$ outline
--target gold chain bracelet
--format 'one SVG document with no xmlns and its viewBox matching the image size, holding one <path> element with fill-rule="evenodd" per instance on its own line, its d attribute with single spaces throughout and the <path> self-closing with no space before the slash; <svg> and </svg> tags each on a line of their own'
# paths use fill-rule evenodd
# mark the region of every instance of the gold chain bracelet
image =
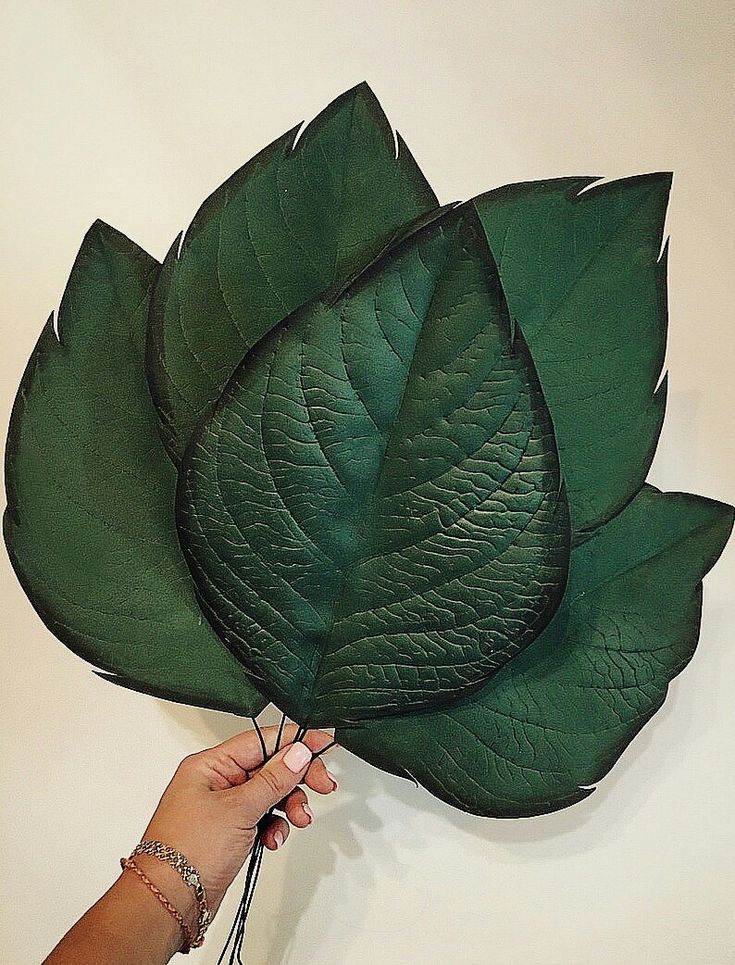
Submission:
<svg viewBox="0 0 735 965">
<path fill-rule="evenodd" d="M 157 887 L 130 858 L 121 858 L 120 863 L 123 870 L 129 870 L 134 872 L 152 893 L 161 904 L 178 923 L 184 937 L 184 944 L 180 951 L 184 954 L 187 954 L 192 946 L 194 937 L 189 927 L 180 913 L 175 907 Z"/>
<path fill-rule="evenodd" d="M 174 868 L 187 886 L 193 889 L 197 902 L 198 910 L 197 933 L 190 942 L 186 936 L 188 945 L 193 948 L 200 947 L 203 943 L 205 934 L 211 920 L 211 914 L 208 903 L 205 889 L 198 871 L 182 853 L 156 840 L 143 840 L 135 847 L 128 860 L 132 860 L 135 856 L 143 854 L 154 856 Z"/>
</svg>

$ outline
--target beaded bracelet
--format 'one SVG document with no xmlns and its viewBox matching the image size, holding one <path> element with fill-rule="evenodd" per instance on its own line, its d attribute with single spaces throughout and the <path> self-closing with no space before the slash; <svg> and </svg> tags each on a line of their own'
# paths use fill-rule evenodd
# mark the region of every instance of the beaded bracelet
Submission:
<svg viewBox="0 0 735 965">
<path fill-rule="evenodd" d="M 206 893 L 199 873 L 182 853 L 156 840 L 143 840 L 135 848 L 127 860 L 131 862 L 134 857 L 141 854 L 151 855 L 168 864 L 176 870 L 186 884 L 193 889 L 198 907 L 198 918 L 196 935 L 192 938 L 191 933 L 178 913 L 173 917 L 182 925 L 187 945 L 186 952 L 191 948 L 200 947 L 203 943 L 205 934 L 211 920 L 211 915 L 208 904 Z M 133 870 L 138 871 L 137 866 L 133 865 Z M 171 910 L 164 901 L 164 906 Z"/>
</svg>

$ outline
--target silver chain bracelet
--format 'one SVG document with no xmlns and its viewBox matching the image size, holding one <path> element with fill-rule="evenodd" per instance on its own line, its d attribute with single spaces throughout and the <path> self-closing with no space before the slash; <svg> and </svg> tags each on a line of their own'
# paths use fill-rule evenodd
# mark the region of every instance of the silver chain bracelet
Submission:
<svg viewBox="0 0 735 965">
<path fill-rule="evenodd" d="M 211 920 L 211 915 L 205 890 L 199 872 L 182 853 L 156 840 L 143 840 L 138 844 L 130 855 L 131 859 L 138 855 L 144 854 L 153 856 L 168 864 L 176 870 L 187 885 L 193 889 L 197 900 L 198 912 L 197 933 L 190 947 L 200 947 L 203 943 L 205 934 Z"/>
</svg>

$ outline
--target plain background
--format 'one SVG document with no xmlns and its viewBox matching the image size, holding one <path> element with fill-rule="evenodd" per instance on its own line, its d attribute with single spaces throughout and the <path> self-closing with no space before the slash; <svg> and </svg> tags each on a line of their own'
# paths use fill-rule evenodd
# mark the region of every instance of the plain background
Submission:
<svg viewBox="0 0 735 965">
<path fill-rule="evenodd" d="M 83 232 L 99 216 L 121 229 L 159 258 L 208 193 L 260 148 L 360 80 L 368 79 L 443 201 L 465 198 L 505 182 L 565 175 L 623 176 L 667 168 L 676 173 L 670 210 L 670 410 L 651 478 L 659 485 L 732 501 L 735 496 L 733 291 L 733 7 L 729 2 L 412 2 L 389 0 L 325 2 L 5 0 L 0 18 L 2 77 L 0 308 L 2 319 L 0 392 L 4 425 L 26 360 L 49 312 L 56 307 Z M 446 965 L 724 965 L 735 960 L 732 773 L 735 744 L 735 650 L 731 625 L 735 551 L 732 546 L 707 582 L 701 648 L 657 715 L 590 799 L 570 810 L 530 821 L 501 822 L 468 817 L 340 752 L 332 761 L 343 788 L 332 800 L 316 803 L 316 825 L 266 861 L 248 937 L 248 965 L 364 965 L 420 962 Z M 0 958 L 11 965 L 37 963 L 78 916 L 115 878 L 118 858 L 135 844 L 178 759 L 239 729 L 236 719 L 131 694 L 103 682 L 50 636 L 32 610 L 2 557 L 2 601 L 3 931 Z M 214 964 L 238 897 L 233 890 L 196 961 Z"/>
</svg>

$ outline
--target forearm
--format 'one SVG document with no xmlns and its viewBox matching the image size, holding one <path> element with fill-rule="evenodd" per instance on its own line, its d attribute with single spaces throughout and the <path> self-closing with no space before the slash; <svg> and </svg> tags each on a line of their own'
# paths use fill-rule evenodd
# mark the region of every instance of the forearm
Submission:
<svg viewBox="0 0 735 965">
<path fill-rule="evenodd" d="M 144 834 L 144 839 L 159 842 L 183 855 L 199 874 L 200 890 L 162 855 L 136 852 L 133 862 L 166 899 L 166 907 L 131 867 L 124 871 L 118 880 L 74 926 L 45 960 L 44 965 L 166 965 L 187 940 L 198 940 L 247 857 L 259 833 L 264 846 L 274 852 L 286 841 L 290 825 L 307 828 L 313 820 L 301 782 L 321 794 L 331 794 L 338 786 L 320 758 L 314 756 L 335 743 L 329 733 L 309 730 L 303 741 L 292 742 L 298 731 L 297 724 L 238 734 L 219 745 L 186 758 L 176 770 Z M 168 904 L 182 917 L 185 929 L 168 908 Z M 270 756 L 263 754 L 263 741 L 270 747 Z M 272 813 L 277 805 L 283 816 Z"/>
<path fill-rule="evenodd" d="M 131 871 L 125 871 L 110 888 L 73 927 L 46 959 L 44 965 L 157 965 L 165 965 L 182 946 L 183 938 L 180 926 L 143 882 Z M 189 892 L 173 870 L 146 856 L 140 856 L 135 862 L 169 899 L 189 923 L 197 917 Z"/>
</svg>

